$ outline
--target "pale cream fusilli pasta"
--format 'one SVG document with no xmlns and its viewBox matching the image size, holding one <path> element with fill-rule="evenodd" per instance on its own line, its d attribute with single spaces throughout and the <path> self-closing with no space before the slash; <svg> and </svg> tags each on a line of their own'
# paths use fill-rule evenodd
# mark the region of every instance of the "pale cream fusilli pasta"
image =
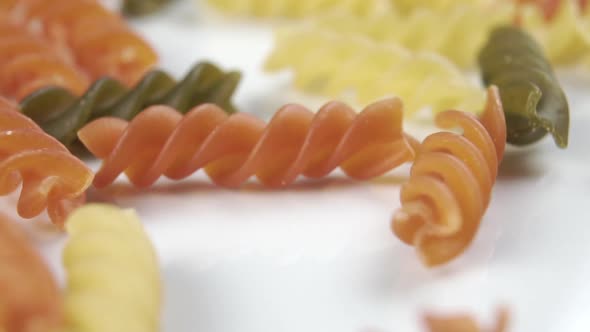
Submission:
<svg viewBox="0 0 590 332">
<path fill-rule="evenodd" d="M 294 73 L 296 87 L 308 92 L 336 97 L 341 96 L 350 90 L 355 91 L 358 103 L 365 104 L 386 96 L 396 95 L 404 100 L 406 113 L 410 114 L 424 107 L 429 107 L 436 112 L 452 108 L 476 111 L 483 108 L 485 94 L 482 88 L 468 80 L 460 70 L 445 58 L 433 53 L 414 53 L 396 45 L 384 45 L 359 38 L 353 38 L 317 29 L 302 28 L 279 31 L 277 35 L 277 43 L 275 49 L 266 62 L 266 69 L 272 71 L 290 68 Z"/>
<path fill-rule="evenodd" d="M 455 6 L 460 4 L 477 5 L 485 5 L 504 0 L 390 0 L 393 5 L 398 9 L 402 11 L 409 11 L 420 8 L 428 8 L 434 10 L 447 10 Z"/>
<path fill-rule="evenodd" d="M 560 65 L 577 63 L 588 59 L 590 55 L 590 13 L 583 14 L 575 2 L 571 1 L 562 1 L 553 19 L 549 22 L 546 21 L 543 13 L 537 6 L 525 6 L 522 11 L 521 20 L 522 27 L 531 32 L 544 48 L 548 57 L 552 63 Z"/>
<path fill-rule="evenodd" d="M 387 12 L 371 16 L 358 17 L 350 14 L 336 12 L 318 17 L 310 22 L 311 26 L 338 32 L 342 34 L 356 34 L 363 35 L 382 43 L 398 43 L 412 50 L 419 51 L 432 51 L 445 56 L 461 67 L 471 67 L 475 65 L 477 52 L 484 44 L 489 33 L 495 26 L 511 22 L 514 15 L 514 6 L 508 4 L 489 8 L 472 5 L 465 5 L 457 6 L 447 12 L 442 12 L 427 8 L 421 8 L 407 15 L 398 14 L 394 12 Z"/>
<path fill-rule="evenodd" d="M 230 14 L 263 17 L 300 17 L 319 13 L 332 10 L 339 10 L 351 13 L 357 15 L 363 15 L 380 12 L 390 9 L 390 5 L 388 0 L 207 0 L 208 3 L 217 9 Z"/>
<path fill-rule="evenodd" d="M 135 213 L 131 210 L 122 210 L 113 206 L 94 204 L 85 206 L 72 213 L 65 226 L 70 237 L 65 247 L 63 255 L 64 266 L 67 274 L 67 287 L 65 297 L 65 314 L 66 326 L 64 330 L 68 332 L 144 332 L 157 331 L 159 327 L 159 316 L 161 297 L 160 278 L 154 250 Z"/>
</svg>

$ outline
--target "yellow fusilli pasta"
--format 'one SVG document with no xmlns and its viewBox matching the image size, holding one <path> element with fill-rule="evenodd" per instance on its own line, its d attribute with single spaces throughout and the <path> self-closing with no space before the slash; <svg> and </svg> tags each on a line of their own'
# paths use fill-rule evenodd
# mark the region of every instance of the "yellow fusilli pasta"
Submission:
<svg viewBox="0 0 590 332">
<path fill-rule="evenodd" d="M 319 13 L 332 10 L 339 10 L 358 15 L 364 15 L 389 10 L 391 6 L 388 0 L 208 0 L 209 4 L 224 12 L 236 15 L 244 15 L 262 17 L 300 17 Z"/>
<path fill-rule="evenodd" d="M 447 10 L 457 5 L 463 4 L 474 5 L 487 5 L 492 3 L 495 1 L 503 1 L 501 0 L 391 0 L 392 4 L 398 9 L 406 12 L 411 11 L 415 9 L 422 8 L 428 8 L 434 10 Z"/>
<path fill-rule="evenodd" d="M 322 29 L 340 32 L 342 34 L 360 34 L 382 43 L 398 43 L 412 50 L 419 51 L 430 51 L 438 53 L 447 57 L 461 67 L 474 67 L 476 60 L 477 54 L 485 42 L 491 30 L 497 25 L 511 22 L 514 16 L 514 6 L 509 3 L 505 5 L 488 8 L 472 5 L 457 6 L 447 12 L 442 12 L 426 8 L 417 10 L 407 15 L 398 14 L 394 12 L 388 12 L 377 15 L 361 17 L 339 12 L 332 13 L 318 17 L 309 23 L 313 26 Z"/>
<path fill-rule="evenodd" d="M 386 96 L 397 96 L 404 100 L 406 115 L 428 106 L 436 112 L 452 108 L 456 108 L 475 111 L 483 108 L 485 94 L 481 87 L 467 79 L 460 70 L 445 58 L 433 53 L 414 53 L 394 44 L 384 45 L 364 39 L 351 37 L 317 29 L 293 29 L 279 31 L 276 48 L 266 62 L 266 69 L 272 71 L 290 68 L 294 71 L 296 87 L 311 93 L 316 93 L 338 98 L 350 90 L 355 91 L 357 101 L 364 104 Z"/>
<path fill-rule="evenodd" d="M 113 206 L 95 204 L 82 207 L 71 214 L 66 224 L 69 239 L 64 250 L 63 259 L 67 277 L 67 288 L 65 296 L 65 317 L 66 323 L 65 332 L 144 332 L 157 331 L 159 327 L 159 315 L 161 298 L 160 277 L 154 250 L 135 213 L 131 210 L 122 210 Z"/>
<path fill-rule="evenodd" d="M 543 46 L 551 62 L 558 65 L 578 63 L 587 59 L 590 54 L 590 13 L 583 14 L 577 4 L 572 1 L 562 1 L 552 20 L 547 22 L 542 11 L 536 6 L 527 6 L 522 10 L 521 21 L 522 26 L 532 34 Z"/>
</svg>

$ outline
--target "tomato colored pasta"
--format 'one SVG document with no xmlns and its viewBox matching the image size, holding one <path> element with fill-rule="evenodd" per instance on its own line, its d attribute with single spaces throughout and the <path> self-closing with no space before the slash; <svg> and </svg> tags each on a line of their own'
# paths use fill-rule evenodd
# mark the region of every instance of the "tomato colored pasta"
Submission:
<svg viewBox="0 0 590 332">
<path fill-rule="evenodd" d="M 446 263 L 461 254 L 469 245 L 477 232 L 481 220 L 489 203 L 499 164 L 503 156 L 506 139 L 506 126 L 499 94 L 496 87 L 491 87 L 488 91 L 488 100 L 484 112 L 479 119 L 470 114 L 457 111 L 449 111 L 438 114 L 435 120 L 438 126 L 445 129 L 460 127 L 463 131 L 462 135 L 449 132 L 440 132 L 429 136 L 423 141 L 411 170 L 410 181 L 403 186 L 401 192 L 402 208 L 393 216 L 392 227 L 395 234 L 404 242 L 415 247 L 423 263 L 428 266 L 434 266 Z"/>
<path fill-rule="evenodd" d="M 302 106 L 294 104 L 283 106 L 267 124 L 250 114 L 240 113 L 229 116 L 218 107 L 210 104 L 202 105 L 183 115 L 171 108 L 162 106 L 154 106 L 142 112 L 130 122 L 115 118 L 102 118 L 90 123 L 79 131 L 78 137 L 88 150 L 104 161 L 94 180 L 95 187 L 103 187 L 113 182 L 124 171 L 132 183 L 142 187 L 150 186 L 162 175 L 175 179 L 181 179 L 202 168 L 215 183 L 223 186 L 238 187 L 254 174 L 265 186 L 280 187 L 290 184 L 301 174 L 314 178 L 324 177 L 339 166 L 349 176 L 356 179 L 367 179 L 380 175 L 413 158 L 412 140 L 402 133 L 402 103 L 394 98 L 377 102 L 368 106 L 359 114 L 348 106 L 338 102 L 329 102 L 315 114 Z"/>
<path fill-rule="evenodd" d="M 72 332 L 158 332 L 161 302 L 161 284 L 159 268 L 154 249 L 137 216 L 132 210 L 122 210 L 114 206 L 95 204 L 90 204 L 77 210 L 67 219 L 66 228 L 69 237 L 63 252 L 63 262 L 67 277 L 67 283 L 64 302 L 65 310 L 65 331 Z"/>
<path fill-rule="evenodd" d="M 109 11 L 96 1 L 92 0 L 79 0 L 75 1 L 67 0 L 21 0 L 10 4 L 6 5 L 8 13 L 30 27 L 41 26 L 42 34 L 58 45 L 70 49 L 77 63 L 87 72 L 91 79 L 95 80 L 104 76 L 109 76 L 124 82 L 128 85 L 134 85 L 148 71 L 157 63 L 157 55 L 150 45 L 131 29 L 119 15 Z"/>
<path fill-rule="evenodd" d="M 18 227 L 15 222 L 4 215 L 0 213 L 0 331 L 13 332 L 53 331 L 62 323 L 62 299 L 59 288 L 54 277 L 27 237 Z"/>
<path fill-rule="evenodd" d="M 25 28 L 16 24 L 5 16 L 0 15 L 0 77 L 0 95 L 15 100 L 19 100 L 40 88 L 50 86 L 62 87 L 79 96 L 88 86 L 88 80 L 85 74 L 68 59 L 67 54 L 60 52 L 48 42 L 32 34 Z"/>
<path fill-rule="evenodd" d="M 61 144 L 56 140 L 42 131 L 33 121 L 20 113 L 14 105 L 7 101 L 0 99 L 0 195 L 6 195 L 18 189 L 22 182 L 22 188 L 16 209 L 22 218 L 31 218 L 37 216 L 46 209 L 52 221 L 57 224 L 62 224 L 69 212 L 84 202 L 84 193 L 91 183 L 93 178 L 93 173 L 85 164 L 75 157 Z"/>
</svg>

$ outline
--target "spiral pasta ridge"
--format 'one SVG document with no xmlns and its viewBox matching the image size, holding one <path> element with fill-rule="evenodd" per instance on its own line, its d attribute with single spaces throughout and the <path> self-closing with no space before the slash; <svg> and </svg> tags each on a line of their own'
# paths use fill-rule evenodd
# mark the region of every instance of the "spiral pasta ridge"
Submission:
<svg viewBox="0 0 590 332">
<path fill-rule="evenodd" d="M 415 10 L 427 9 L 437 11 L 447 11 L 452 9 L 457 6 L 465 5 L 476 6 L 488 6 L 493 3 L 499 1 L 491 0 L 390 0 L 394 5 L 395 8 L 402 12 L 411 12 Z"/>
<path fill-rule="evenodd" d="M 97 0 L 79 0 L 75 1 L 67 0 L 26 0 L 10 1 L 4 5 L 4 11 L 33 30 L 41 31 L 42 35 L 52 41 L 55 45 L 70 50 L 79 66 L 84 69 L 93 81 L 104 76 L 113 77 L 129 86 L 133 85 L 157 63 L 158 57 L 149 44 L 130 28 L 120 16 L 104 8 Z"/>
<path fill-rule="evenodd" d="M 85 192 L 92 182 L 93 173 L 86 165 L 74 156 L 59 142 L 45 133 L 31 120 L 19 112 L 15 106 L 4 100 L 0 99 L 0 195 L 6 195 L 17 190 L 22 182 L 22 187 L 16 210 L 22 218 L 32 218 L 40 214 L 46 209 L 52 221 L 57 224 L 62 224 L 69 213 L 83 203 L 85 198 Z"/>
<path fill-rule="evenodd" d="M 515 7 L 508 2 L 486 7 L 471 5 L 456 6 L 448 11 L 443 12 L 427 8 L 421 8 L 406 15 L 393 12 L 387 12 L 376 15 L 360 17 L 342 13 L 332 13 L 319 16 L 310 23 L 316 28 L 328 30 L 348 35 L 357 34 L 368 37 L 377 42 L 398 44 L 414 51 L 427 51 L 443 55 L 459 66 L 465 68 L 472 67 L 476 64 L 477 54 L 480 49 L 485 43 L 487 37 L 495 26 L 512 22 L 515 12 Z"/>
<path fill-rule="evenodd" d="M 63 311 L 60 290 L 55 279 L 25 234 L 18 227 L 14 221 L 0 213 L 0 331 L 13 332 L 51 331 L 61 325 Z"/>
<path fill-rule="evenodd" d="M 207 0 L 208 3 L 217 9 L 235 15 L 244 15 L 260 17 L 302 17 L 319 13 L 335 10 L 347 12 L 356 15 L 367 15 L 373 13 L 378 13 L 386 10 L 390 10 L 391 7 L 388 0 L 275 0 L 271 1 L 259 0 Z"/>
<path fill-rule="evenodd" d="M 398 45 L 384 45 L 364 39 L 356 38 L 319 29 L 305 27 L 279 31 L 275 48 L 266 63 L 266 70 L 274 71 L 291 68 L 294 74 L 294 84 L 303 91 L 336 97 L 343 95 L 351 90 L 356 91 L 356 100 L 362 104 L 387 96 L 394 95 L 404 100 L 406 114 L 411 114 L 428 106 L 435 112 L 453 108 L 469 110 L 479 110 L 484 102 L 485 94 L 481 87 L 469 81 L 458 68 L 446 59 L 436 54 L 424 52 L 414 53 Z"/>
<path fill-rule="evenodd" d="M 67 146 L 75 141 L 77 131 L 87 123 L 99 117 L 109 116 L 130 120 L 148 106 L 158 104 L 168 105 L 184 113 L 194 106 L 205 103 L 213 103 L 218 105 L 228 112 L 233 113 L 235 109 L 231 102 L 231 98 L 241 78 L 241 74 L 235 71 L 225 72 L 213 64 L 206 62 L 201 62 L 194 66 L 181 81 L 177 81 L 165 72 L 158 70 L 151 71 L 133 88 L 129 89 L 120 82 L 110 78 L 104 78 L 97 81 L 80 97 L 75 96 L 65 89 L 54 87 L 44 88 L 30 95 L 21 102 L 21 111 L 35 121 L 48 133 Z"/>
<path fill-rule="evenodd" d="M 543 47 L 547 56 L 552 63 L 560 65 L 569 65 L 587 61 L 590 57 L 590 13 L 584 14 L 578 5 L 571 0 L 560 2 L 553 13 L 551 21 L 547 22 L 544 11 L 536 6 L 523 6 L 520 16 L 520 23 L 521 27 L 530 32 Z"/>
<path fill-rule="evenodd" d="M 411 170 L 410 180 L 401 188 L 401 200 L 402 206 L 393 217 L 392 228 L 395 234 L 404 242 L 415 247 L 424 264 L 428 266 L 434 266 L 446 263 L 461 254 L 469 245 L 477 232 L 481 220 L 489 203 L 499 164 L 502 159 L 505 147 L 506 129 L 502 105 L 497 87 L 490 87 L 488 91 L 488 100 L 484 112 L 479 119 L 470 114 L 457 111 L 449 111 L 438 114 L 435 120 L 438 126 L 445 129 L 460 127 L 463 131 L 463 135 L 447 132 L 440 132 L 429 136 L 422 142 Z"/>
<path fill-rule="evenodd" d="M 338 102 L 327 103 L 315 114 L 303 106 L 292 104 L 282 107 L 273 117 L 268 124 L 249 114 L 239 113 L 229 116 L 217 106 L 208 104 L 197 107 L 184 116 L 169 107 L 154 106 L 141 113 L 130 122 L 113 118 L 101 118 L 87 125 L 79 131 L 78 136 L 88 150 L 103 161 L 94 181 L 95 186 L 102 187 L 112 183 L 123 171 L 135 186 L 145 187 L 151 185 L 162 175 L 172 179 L 181 179 L 203 168 L 215 184 L 230 187 L 238 187 L 254 174 L 264 186 L 281 187 L 290 184 L 300 175 L 315 178 L 324 177 L 339 166 L 350 177 L 362 180 L 380 175 L 413 158 L 412 140 L 402 132 L 402 104 L 397 98 L 391 98 L 374 103 L 368 106 L 359 114 L 345 104 Z"/>
<path fill-rule="evenodd" d="M 499 86 L 506 117 L 508 130 L 507 141 L 515 145 L 527 145 L 538 141 L 550 133 L 559 147 L 563 148 L 567 147 L 569 132 L 569 108 L 567 98 L 556 76 L 550 63 L 543 53 L 541 48 L 526 32 L 516 27 L 501 27 L 494 30 L 479 56 L 479 60 L 484 83 Z"/>
<path fill-rule="evenodd" d="M 161 283 L 159 269 L 154 249 L 137 216 L 133 210 L 122 210 L 114 206 L 94 204 L 84 206 L 72 213 L 66 224 L 66 229 L 69 236 L 63 252 L 63 262 L 67 278 L 67 283 L 64 300 L 65 314 L 65 331 L 78 332 L 104 331 L 115 332 L 154 332 L 159 330 L 159 321 L 161 302 Z"/>
<path fill-rule="evenodd" d="M 81 94 L 88 85 L 88 79 L 65 55 L 60 53 L 50 44 L 42 39 L 35 36 L 23 27 L 16 24 L 0 14 L 0 77 L 0 95 L 15 100 L 19 100 L 39 88 L 47 86 L 59 86 L 67 89 L 76 94 Z"/>
</svg>

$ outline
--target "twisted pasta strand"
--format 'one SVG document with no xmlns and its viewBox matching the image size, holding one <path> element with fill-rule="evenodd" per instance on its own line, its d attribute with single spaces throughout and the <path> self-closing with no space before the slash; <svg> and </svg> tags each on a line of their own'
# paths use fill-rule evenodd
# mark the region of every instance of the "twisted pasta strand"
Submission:
<svg viewBox="0 0 590 332">
<path fill-rule="evenodd" d="M 11 15 L 34 28 L 40 26 L 43 34 L 58 45 L 70 49 L 77 62 L 88 74 L 93 81 L 103 76 L 113 77 L 129 86 L 133 85 L 157 63 L 157 55 L 147 42 L 134 32 L 130 28 L 121 17 L 105 8 L 98 2 L 94 0 L 54 0 L 50 1 L 42 0 L 19 0 L 5 5 L 5 9 Z"/>
<path fill-rule="evenodd" d="M 91 204 L 76 210 L 68 219 L 66 226 L 69 237 L 63 252 L 63 261 L 67 276 L 67 286 L 65 296 L 65 331 L 78 332 L 94 331 L 125 332 L 158 332 L 161 301 L 161 287 L 160 274 L 154 249 L 134 211 L 120 209 L 110 205 Z"/>
<path fill-rule="evenodd" d="M 490 200 L 492 188 L 496 178 L 498 165 L 503 156 L 506 137 L 505 119 L 497 87 L 491 87 L 488 91 L 488 100 L 483 114 L 479 120 L 471 114 L 454 111 L 449 111 L 438 114 L 435 120 L 439 127 L 449 129 L 457 126 L 463 129 L 463 135 L 446 132 L 435 133 L 426 138 L 419 149 L 417 158 L 412 167 L 410 179 L 403 187 L 401 193 L 402 208 L 393 216 L 392 227 L 395 234 L 405 243 L 415 246 L 424 264 L 431 266 L 443 264 L 454 258 L 464 251 L 475 236 L 481 220 Z"/>
<path fill-rule="evenodd" d="M 69 212 L 83 203 L 85 198 L 84 192 L 92 182 L 93 175 L 91 170 L 78 159 L 68 152 L 66 148 L 56 140 L 42 131 L 34 122 L 19 112 L 14 105 L 0 98 L 0 195 L 6 195 L 18 189 L 22 182 L 22 188 L 16 209 L 22 218 L 31 218 L 37 216 L 46 208 L 52 221 L 57 224 L 62 224 Z"/>
<path fill-rule="evenodd" d="M 453 8 L 458 5 L 466 5 L 475 6 L 475 5 L 483 7 L 487 6 L 495 2 L 499 2 L 496 0 L 389 0 L 396 6 L 394 7 L 403 12 L 410 12 L 414 10 L 427 9 L 442 12 L 447 11 Z"/>
<path fill-rule="evenodd" d="M 0 213 L 0 331 L 15 332 L 50 331 L 60 325 L 62 320 L 62 302 L 59 288 L 52 274 L 25 235 L 9 218 Z"/>
<path fill-rule="evenodd" d="M 59 52 L 47 42 L 33 35 L 23 27 L 16 24 L 4 16 L 0 15 L 0 77 L 0 95 L 16 100 L 20 100 L 30 93 L 42 87 L 49 86 L 59 86 L 67 89 L 76 94 L 81 94 L 88 85 L 88 81 L 86 77 L 64 54 Z"/>
<path fill-rule="evenodd" d="M 87 123 L 96 118 L 107 116 L 116 117 L 127 120 L 131 119 L 148 106 L 158 104 L 168 105 L 184 113 L 194 106 L 205 103 L 213 103 L 218 105 L 229 113 L 233 113 L 235 109 L 231 102 L 231 98 L 241 78 L 241 74 L 235 71 L 225 72 L 211 63 L 203 62 L 192 68 L 182 80 L 178 82 L 165 72 L 158 70 L 151 71 L 132 89 L 127 88 L 118 81 L 110 78 L 104 78 L 97 81 L 80 97 L 73 95 L 68 91 L 60 88 L 52 87 L 39 90 L 24 99 L 21 103 L 21 111 L 35 121 L 48 133 L 69 147 L 75 140 L 77 131 Z"/>
<path fill-rule="evenodd" d="M 515 7 L 509 3 L 501 3 L 494 6 L 483 7 L 476 5 L 468 5 L 456 6 L 449 10 L 443 12 L 427 8 L 422 8 L 405 15 L 394 12 L 387 12 L 377 15 L 360 17 L 344 13 L 335 13 L 319 16 L 310 23 L 315 29 L 324 29 L 348 35 L 356 34 L 368 37 L 380 43 L 400 44 L 414 51 L 427 51 L 440 54 L 448 58 L 460 67 L 466 68 L 475 65 L 478 51 L 483 46 L 488 35 L 495 26 L 512 22 L 515 12 Z"/>
<path fill-rule="evenodd" d="M 266 63 L 266 69 L 272 71 L 291 68 L 295 76 L 295 86 L 311 93 L 319 93 L 333 97 L 341 95 L 353 88 L 359 102 L 365 104 L 373 100 L 392 94 L 404 100 L 406 113 L 411 114 L 425 107 L 429 107 L 436 112 L 452 108 L 459 108 L 469 110 L 479 110 L 484 102 L 484 93 L 479 86 L 471 83 L 456 66 L 444 58 L 432 53 L 413 53 L 399 46 L 391 45 L 386 46 L 365 40 L 332 33 L 319 29 L 302 28 L 282 31 L 277 34 L 277 45 Z"/>
<path fill-rule="evenodd" d="M 203 167 L 214 183 L 224 186 L 238 187 L 254 174 L 265 186 L 278 187 L 289 185 L 301 174 L 314 178 L 324 177 L 339 166 L 349 176 L 356 179 L 368 179 L 382 174 L 403 163 L 413 159 L 412 139 L 405 136 L 402 131 L 402 106 L 400 100 L 393 98 L 370 104 L 358 115 L 348 106 L 339 102 L 326 103 L 316 115 L 302 106 L 294 104 L 283 106 L 267 124 L 251 115 L 240 113 L 229 116 L 221 109 L 211 104 L 199 106 L 184 116 L 170 108 L 162 106 L 154 106 L 142 112 L 129 123 L 121 119 L 101 118 L 82 128 L 78 134 L 81 141 L 96 157 L 103 159 L 103 163 L 95 178 L 94 186 L 103 187 L 113 182 L 124 171 L 134 185 L 144 187 L 153 184 L 162 174 L 173 179 L 182 179 Z"/>
<path fill-rule="evenodd" d="M 550 61 L 555 64 L 564 65 L 569 65 L 585 61 L 590 55 L 590 13 L 582 14 L 580 7 L 570 0 L 560 2 L 552 13 L 552 18 L 550 22 L 546 21 L 544 12 L 538 6 L 525 6 L 520 15 L 520 23 L 522 27 L 532 34 L 535 38 L 543 47 Z"/>
<path fill-rule="evenodd" d="M 381 12 L 385 10 L 390 10 L 390 5 L 387 0 L 275 0 L 271 1 L 261 0 L 208 0 L 208 3 L 218 9 L 231 14 L 238 15 L 245 15 L 261 17 L 275 17 L 279 16 L 286 17 L 302 17 L 328 11 L 335 10 L 344 11 L 356 15 L 364 15 Z"/>
<path fill-rule="evenodd" d="M 482 332 L 486 331 L 493 332 L 503 332 L 507 331 L 510 318 L 508 310 L 504 308 L 501 308 L 496 315 L 496 325 L 491 329 L 487 330 L 481 329 L 473 318 L 468 315 L 442 316 L 431 314 L 425 315 L 424 320 L 428 328 L 429 332 Z"/>
</svg>

